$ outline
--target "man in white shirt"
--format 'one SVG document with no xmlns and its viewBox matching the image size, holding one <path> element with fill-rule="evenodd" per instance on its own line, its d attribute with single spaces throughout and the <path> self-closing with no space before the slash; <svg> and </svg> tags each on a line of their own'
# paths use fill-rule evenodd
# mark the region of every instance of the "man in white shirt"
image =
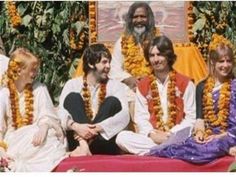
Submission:
<svg viewBox="0 0 236 177">
<path fill-rule="evenodd" d="M 130 131 L 123 131 L 117 135 L 116 141 L 119 147 L 125 151 L 131 153 L 141 155 L 148 153 L 150 149 L 167 141 L 172 133 L 175 133 L 187 127 L 192 127 L 196 119 L 195 92 L 195 86 L 191 80 L 175 71 L 172 67 L 176 59 L 176 56 L 174 52 L 172 42 L 165 36 L 160 36 L 153 39 L 150 44 L 144 52 L 145 58 L 151 66 L 153 71 L 151 75 L 144 78 L 138 83 L 135 99 L 135 111 L 134 120 L 137 125 L 139 133 L 135 133 Z"/>
<path fill-rule="evenodd" d="M 128 104 L 125 93 L 125 85 L 118 81 L 109 79 L 108 74 L 110 70 L 111 55 L 108 49 L 102 44 L 93 44 L 84 51 L 83 58 L 83 66 L 84 76 L 72 79 L 66 83 L 60 96 L 59 113 L 62 119 L 62 124 L 68 129 L 73 131 L 68 132 L 67 135 L 69 146 L 69 150 L 73 150 L 70 155 L 73 156 L 97 154 L 117 154 L 120 152 L 118 147 L 115 142 L 116 135 L 127 126 L 129 121 Z"/>
</svg>

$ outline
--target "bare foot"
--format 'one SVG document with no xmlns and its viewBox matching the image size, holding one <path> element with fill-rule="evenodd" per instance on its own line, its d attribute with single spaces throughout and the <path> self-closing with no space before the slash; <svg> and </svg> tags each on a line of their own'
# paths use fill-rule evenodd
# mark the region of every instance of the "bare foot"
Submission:
<svg viewBox="0 0 236 177">
<path fill-rule="evenodd" d="M 86 153 L 82 151 L 81 147 L 79 146 L 77 146 L 75 150 L 74 148 L 74 150 L 70 152 L 69 156 L 72 157 L 82 156 L 86 156 Z"/>
<path fill-rule="evenodd" d="M 89 147 L 86 141 L 82 139 L 81 141 L 80 139 L 80 146 L 77 146 L 76 149 L 71 152 L 69 156 L 73 157 L 80 156 L 88 156 L 92 155 L 89 149 Z"/>
<path fill-rule="evenodd" d="M 92 155 L 89 148 L 87 141 L 86 141 L 82 139 L 82 141 L 81 139 L 79 143 L 80 143 L 81 150 L 86 153 L 87 157 L 88 156 Z"/>
<path fill-rule="evenodd" d="M 236 156 L 236 146 L 232 147 L 229 149 L 229 154 L 232 156 Z"/>
</svg>

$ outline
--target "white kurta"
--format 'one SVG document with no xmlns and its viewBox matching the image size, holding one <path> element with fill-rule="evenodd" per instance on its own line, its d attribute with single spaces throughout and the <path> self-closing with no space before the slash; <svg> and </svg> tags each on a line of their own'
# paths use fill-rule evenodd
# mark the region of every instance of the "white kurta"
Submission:
<svg viewBox="0 0 236 177">
<path fill-rule="evenodd" d="M 111 69 L 109 75 L 110 78 L 116 80 L 122 81 L 128 78 L 133 76 L 125 70 L 124 67 L 124 57 L 122 53 L 121 44 L 121 42 L 122 38 L 120 37 L 116 42 L 113 49 L 111 64 Z M 132 101 L 133 102 L 135 98 L 135 94 L 133 90 L 131 90 L 128 86 L 127 88 L 127 92 L 126 90 L 128 101 Z M 139 55 L 144 55 L 142 54 L 136 54 Z M 140 51 L 142 51 L 141 49 Z"/>
<path fill-rule="evenodd" d="M 114 115 L 114 116 L 102 121 L 102 122 L 98 123 L 103 129 L 104 131 L 100 133 L 102 134 L 101 135 L 104 139 L 108 140 L 110 139 L 127 126 L 129 122 L 129 119 L 128 104 L 125 92 L 126 86 L 122 83 L 118 81 L 114 80 L 109 80 L 106 87 L 106 97 L 111 96 L 118 98 L 121 103 L 122 109 L 121 111 Z M 66 122 L 68 121 L 68 117 L 71 117 L 67 111 L 64 108 L 63 104 L 66 97 L 69 93 L 74 92 L 80 93 L 82 92 L 83 84 L 83 77 L 79 77 L 70 80 L 66 83 L 63 89 L 60 97 L 59 110 L 59 114 L 62 120 L 63 127 L 66 127 Z M 91 93 L 91 99 L 92 107 L 93 111 L 95 111 L 98 105 L 98 98 L 99 86 L 94 87 L 89 85 L 89 89 Z"/>
<path fill-rule="evenodd" d="M 153 129 L 153 127 L 149 120 L 150 118 L 150 114 L 148 110 L 148 103 L 146 99 L 140 92 L 138 88 L 136 92 L 135 107 L 135 111 L 134 120 L 138 127 L 139 133 L 135 133 L 130 131 L 124 131 L 118 134 L 116 141 L 120 148 L 126 151 L 134 154 L 143 155 L 148 152 L 153 147 L 157 145 L 147 136 Z M 174 133 L 178 131 L 187 127 L 191 127 L 194 125 L 196 118 L 196 113 L 195 90 L 195 85 L 190 81 L 187 86 L 185 91 L 183 95 L 184 110 L 185 116 L 180 124 L 175 125 L 170 131 Z M 162 118 L 165 123 L 167 121 L 168 113 L 168 108 L 167 91 L 169 80 L 168 76 L 163 84 L 160 81 L 156 81 L 160 97 L 161 105 L 163 112 L 163 116 Z M 146 97 L 151 96 L 150 94 Z"/>
<path fill-rule="evenodd" d="M 25 172 L 31 171 L 34 172 L 49 171 L 53 170 L 58 163 L 65 157 L 66 149 L 66 144 L 62 144 L 55 135 L 55 131 L 51 128 L 48 132 L 48 136 L 43 144 L 39 146 L 33 146 L 32 142 L 34 134 L 39 130 L 38 125 L 39 122 L 44 121 L 48 122 L 51 119 L 58 119 L 52 102 L 47 89 L 44 85 L 37 83 L 33 86 L 34 104 L 34 117 L 32 125 L 25 126 L 20 128 L 16 130 L 12 126 L 12 117 L 10 101 L 9 96 L 9 89 L 5 87 L 0 91 L 0 130 L 3 134 L 3 139 L 8 145 L 7 153 L 15 160 L 9 164 L 12 171 Z M 24 93 L 19 93 L 19 102 L 21 114 L 24 115 Z"/>
<path fill-rule="evenodd" d="M 4 74 L 8 67 L 9 58 L 4 55 L 1 55 L 0 53 L 0 79 L 1 79 L 3 74 Z"/>
</svg>

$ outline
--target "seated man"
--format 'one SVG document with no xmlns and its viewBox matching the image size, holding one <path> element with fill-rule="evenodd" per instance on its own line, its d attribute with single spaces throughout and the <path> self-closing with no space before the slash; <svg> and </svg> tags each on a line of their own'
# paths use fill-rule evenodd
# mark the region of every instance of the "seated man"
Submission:
<svg viewBox="0 0 236 177">
<path fill-rule="evenodd" d="M 119 149 L 115 142 L 116 135 L 127 126 L 129 121 L 128 104 L 125 93 L 125 85 L 118 81 L 108 79 L 108 74 L 110 70 L 111 55 L 108 49 L 102 44 L 93 44 L 84 51 L 83 60 L 83 66 L 84 76 L 72 79 L 67 82 L 64 87 L 60 97 L 59 113 L 62 119 L 67 121 L 61 121 L 66 122 L 67 128 L 74 131 L 67 132 L 67 136 L 69 145 L 69 150 L 73 150 L 71 156 L 99 154 L 119 154 Z M 68 118 L 72 116 L 72 119 Z"/>
<path fill-rule="evenodd" d="M 171 134 L 187 127 L 192 127 L 195 121 L 196 116 L 195 105 L 195 87 L 192 81 L 186 77 L 176 72 L 172 67 L 176 59 L 176 56 L 174 52 L 172 42 L 165 36 L 160 36 L 153 39 L 152 41 L 144 52 L 146 59 L 152 68 L 152 74 L 142 79 L 139 83 L 136 91 L 135 112 L 134 120 L 138 127 L 139 133 L 135 133 L 130 131 L 123 131 L 117 135 L 116 142 L 120 148 L 127 152 L 140 155 L 146 154 L 153 147 L 159 145 L 168 140 L 168 139 Z"/>
</svg>

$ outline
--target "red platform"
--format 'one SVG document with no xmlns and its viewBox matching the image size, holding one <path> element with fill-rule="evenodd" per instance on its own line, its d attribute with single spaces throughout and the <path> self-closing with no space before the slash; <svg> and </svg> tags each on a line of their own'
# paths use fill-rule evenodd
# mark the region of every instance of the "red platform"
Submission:
<svg viewBox="0 0 236 177">
<path fill-rule="evenodd" d="M 127 155 L 119 155 L 115 156 L 109 155 L 94 155 L 92 156 L 71 157 L 65 159 L 55 168 L 54 172 L 64 172 L 70 169 L 75 168 L 79 171 L 88 172 L 226 172 L 231 163 L 234 161 L 234 157 L 229 156 L 225 157 L 204 165 L 197 165 L 188 163 L 180 160 L 164 158 L 152 157 L 143 156 Z"/>
</svg>

